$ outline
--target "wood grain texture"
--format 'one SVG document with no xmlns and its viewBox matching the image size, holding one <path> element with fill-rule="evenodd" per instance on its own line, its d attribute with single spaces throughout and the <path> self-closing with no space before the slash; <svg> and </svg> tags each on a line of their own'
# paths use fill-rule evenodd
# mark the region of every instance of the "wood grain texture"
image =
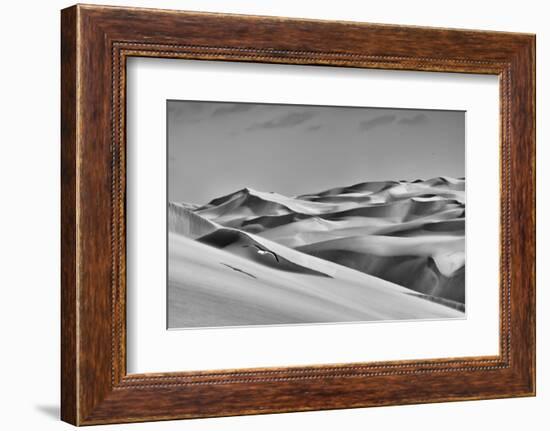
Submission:
<svg viewBox="0 0 550 431">
<path fill-rule="evenodd" d="M 77 331 L 76 266 L 76 214 L 77 210 L 76 199 L 76 80 L 77 73 L 76 68 L 77 59 L 76 40 L 77 29 L 76 22 L 76 9 L 72 8 L 62 14 L 61 29 L 61 210 L 61 253 L 62 257 L 61 276 L 61 312 L 62 316 L 61 325 L 61 417 L 66 421 L 73 423 L 77 422 L 77 376 L 78 372 L 77 357 Z"/>
<path fill-rule="evenodd" d="M 534 35 L 245 16 L 78 5 L 62 12 L 62 419 L 76 425 L 373 406 L 535 395 L 535 197 L 534 86 L 535 40 Z M 125 140 L 126 58 L 138 56 L 311 65 L 494 74 L 500 76 L 501 132 L 501 301 L 500 354 L 495 357 L 442 358 L 430 360 L 256 369 L 126 375 L 125 338 L 125 192 Z"/>
</svg>

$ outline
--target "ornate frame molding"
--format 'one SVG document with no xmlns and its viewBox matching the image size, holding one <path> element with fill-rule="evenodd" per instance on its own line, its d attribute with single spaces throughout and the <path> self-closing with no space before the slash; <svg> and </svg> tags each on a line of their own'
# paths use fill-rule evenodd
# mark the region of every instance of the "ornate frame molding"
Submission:
<svg viewBox="0 0 550 431">
<path fill-rule="evenodd" d="M 90 424 L 369 406 L 533 395 L 535 377 L 534 208 L 534 35 L 345 23 L 78 5 L 62 11 L 62 410 L 62 419 L 74 424 Z M 133 56 L 195 59 L 492 74 L 500 76 L 501 132 L 501 213 L 500 352 L 498 356 L 257 369 L 126 375 L 125 263 L 126 58 Z M 311 34 L 321 42 L 307 42 Z M 306 399 L 298 395 L 307 391 Z"/>
</svg>

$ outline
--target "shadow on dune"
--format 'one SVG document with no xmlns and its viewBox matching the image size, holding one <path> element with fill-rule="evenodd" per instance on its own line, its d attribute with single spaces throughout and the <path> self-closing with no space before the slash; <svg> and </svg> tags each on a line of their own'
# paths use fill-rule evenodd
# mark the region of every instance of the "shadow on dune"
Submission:
<svg viewBox="0 0 550 431">
<path fill-rule="evenodd" d="M 365 253 L 360 253 L 347 250 L 313 250 L 306 248 L 298 249 L 306 253 L 383 279 L 403 286 L 424 294 L 443 298 L 464 304 L 465 300 L 465 293 L 463 288 L 465 281 L 465 267 L 460 268 L 449 277 L 442 275 L 432 257 L 420 256 L 381 256 Z"/>
<path fill-rule="evenodd" d="M 233 254 L 245 257 L 260 264 L 276 269 L 288 272 L 293 272 L 313 275 L 325 277 L 330 277 L 329 275 L 306 267 L 293 262 L 282 255 L 274 252 L 264 245 L 255 240 L 245 233 L 237 230 L 221 228 L 197 239 L 200 242 L 217 248 L 226 250 Z"/>
</svg>

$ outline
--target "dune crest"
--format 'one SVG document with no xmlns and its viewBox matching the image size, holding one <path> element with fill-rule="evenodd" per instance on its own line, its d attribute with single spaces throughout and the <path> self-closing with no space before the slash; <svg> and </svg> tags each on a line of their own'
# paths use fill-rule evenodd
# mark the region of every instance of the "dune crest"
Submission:
<svg viewBox="0 0 550 431">
<path fill-rule="evenodd" d="M 334 294 L 345 279 L 357 289 L 363 284 L 366 296 L 370 291 L 368 286 L 377 286 L 377 295 L 387 289 L 389 302 L 397 295 L 405 295 L 398 301 L 402 306 L 414 307 L 404 314 L 418 318 L 446 315 L 446 310 L 453 310 L 452 316 L 465 310 L 465 182 L 463 178 L 439 177 L 426 180 L 365 182 L 292 197 L 246 188 L 212 200 L 204 206 L 169 203 L 169 233 L 192 239 L 202 244 L 201 253 L 214 248 L 232 258 L 214 265 L 217 271 L 232 272 L 232 277 L 247 277 L 249 283 L 255 281 L 261 290 L 265 271 L 279 271 L 278 276 L 290 283 L 303 283 L 306 276 L 308 289 L 319 283 Z M 435 307 L 424 315 L 417 303 L 408 303 L 413 300 L 430 302 Z M 375 308 L 369 307 L 370 320 L 377 320 Z M 243 259 L 255 266 L 242 265 Z"/>
<path fill-rule="evenodd" d="M 168 208 L 168 230 L 171 232 L 177 233 L 193 239 L 197 238 L 206 234 L 213 232 L 221 227 L 220 225 L 197 214 L 190 208 L 180 204 L 173 203 L 169 203 Z"/>
</svg>

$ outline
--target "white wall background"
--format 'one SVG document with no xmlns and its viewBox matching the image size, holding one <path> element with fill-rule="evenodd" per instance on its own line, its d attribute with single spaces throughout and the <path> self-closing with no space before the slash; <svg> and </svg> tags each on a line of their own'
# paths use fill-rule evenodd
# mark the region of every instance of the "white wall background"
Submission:
<svg viewBox="0 0 550 431">
<path fill-rule="evenodd" d="M 0 136 L 0 291 L 1 350 L 0 359 L 0 428 L 9 430 L 28 429 L 53 430 L 71 428 L 57 419 L 59 406 L 59 129 L 59 10 L 72 3 L 64 1 L 48 1 L 4 2 L 0 19 L 2 54 L 0 89 L 1 117 Z M 535 430 L 547 429 L 550 418 L 550 321 L 549 317 L 550 297 L 545 291 L 550 275 L 543 264 L 550 259 L 550 230 L 543 222 L 550 217 L 549 169 L 543 169 L 550 160 L 550 152 L 546 144 L 550 130 L 547 120 L 550 116 L 550 30 L 545 2 L 536 0 L 483 2 L 467 0 L 456 2 L 396 0 L 389 2 L 278 0 L 192 0 L 170 1 L 136 0 L 111 2 L 104 0 L 106 4 L 359 21 L 527 32 L 537 33 L 538 201 L 538 396 L 533 398 L 317 412 L 98 427 L 94 429 L 177 430 L 337 429 L 356 430 L 368 428 L 376 430 L 466 430 L 487 427 L 503 431 L 524 428 Z"/>
</svg>

